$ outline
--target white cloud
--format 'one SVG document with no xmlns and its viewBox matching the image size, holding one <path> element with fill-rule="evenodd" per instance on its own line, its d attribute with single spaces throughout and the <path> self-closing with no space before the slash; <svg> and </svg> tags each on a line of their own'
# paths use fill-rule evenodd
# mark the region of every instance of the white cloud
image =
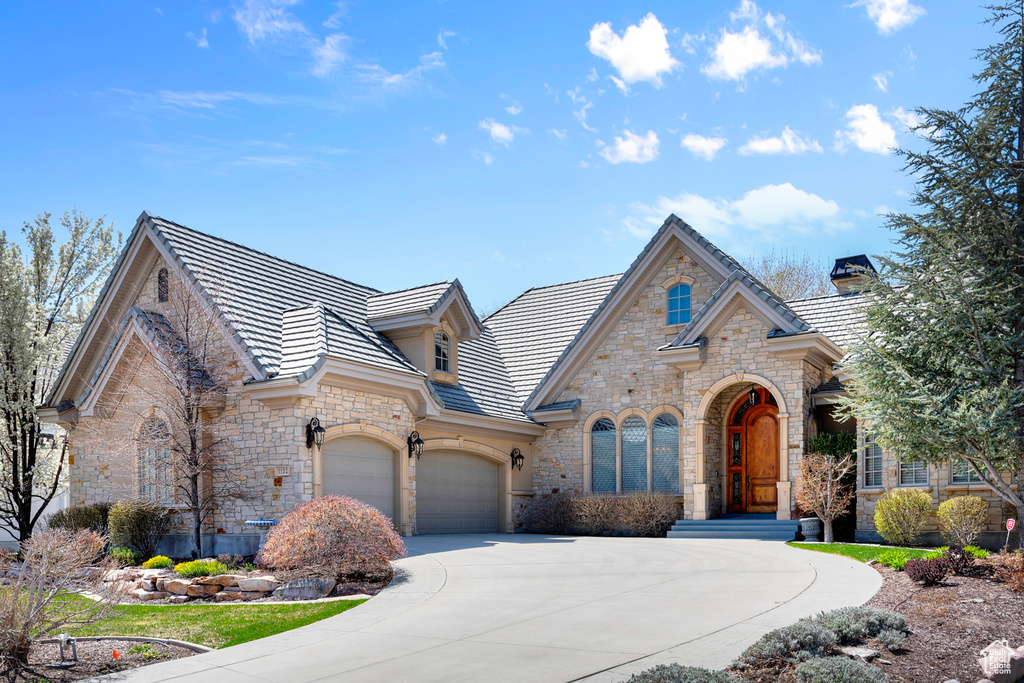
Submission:
<svg viewBox="0 0 1024 683">
<path fill-rule="evenodd" d="M 598 131 L 587 123 L 587 110 L 593 107 L 593 103 L 580 93 L 580 88 L 578 87 L 573 90 L 566 92 L 574 104 L 579 108 L 573 108 L 573 113 L 584 129 L 591 132 L 596 132 Z"/>
<path fill-rule="evenodd" d="M 877 88 L 883 92 L 888 92 L 888 79 L 894 74 L 890 71 L 883 71 L 872 75 L 872 79 L 873 79 Z"/>
<path fill-rule="evenodd" d="M 287 9 L 301 0 L 246 0 L 243 4 L 236 8 L 233 18 L 251 43 L 255 44 L 258 40 L 273 39 L 292 33 L 308 34 L 305 26 L 292 15 Z"/>
<path fill-rule="evenodd" d="M 653 13 L 648 13 L 638 25 L 628 26 L 621 37 L 613 31 L 610 22 L 595 24 L 591 30 L 587 46 L 593 54 L 609 61 L 618 73 L 621 80 L 628 84 L 644 81 L 651 82 L 656 88 L 662 85 L 662 75 L 671 73 L 673 69 L 681 65 L 671 55 L 666 37 L 667 31 Z"/>
<path fill-rule="evenodd" d="M 888 154 L 897 144 L 895 131 L 890 124 L 882 120 L 876 106 L 871 104 L 852 106 L 846 113 L 847 125 L 845 130 L 836 131 L 834 149 L 839 152 L 844 152 L 849 144 L 854 145 L 863 151 L 880 154 Z"/>
<path fill-rule="evenodd" d="M 622 137 L 615 136 L 613 145 L 604 146 L 600 153 L 605 160 L 612 164 L 627 162 L 643 164 L 655 160 L 658 155 L 659 140 L 656 133 L 652 130 L 648 131 L 646 135 L 642 136 L 637 135 L 627 129 Z"/>
<path fill-rule="evenodd" d="M 456 35 L 456 31 L 441 29 L 437 36 L 437 41 L 439 45 L 442 49 L 446 50 L 448 49 L 448 45 L 446 40 L 448 37 L 452 37 Z"/>
<path fill-rule="evenodd" d="M 343 34 L 333 34 L 326 37 L 323 43 L 316 46 L 312 53 L 316 61 L 310 72 L 317 76 L 323 77 L 329 74 L 340 64 L 348 59 L 347 49 L 349 38 Z"/>
<path fill-rule="evenodd" d="M 447 135 L 443 132 L 441 132 L 436 135 L 431 137 L 431 139 L 435 144 L 440 145 L 444 145 L 447 141 Z"/>
<path fill-rule="evenodd" d="M 888 115 L 904 126 L 907 130 L 912 130 L 921 124 L 921 119 L 914 111 L 907 111 L 902 107 L 898 107 L 891 110 Z"/>
<path fill-rule="evenodd" d="M 517 115 L 523 111 L 523 107 L 517 101 L 513 101 L 513 103 L 505 108 L 505 111 L 511 115 Z"/>
<path fill-rule="evenodd" d="M 689 151 L 695 156 L 711 161 L 715 156 L 728 142 L 727 138 L 721 137 L 707 137 L 691 133 L 681 139 L 681 146 Z"/>
<path fill-rule="evenodd" d="M 479 159 L 486 165 L 492 164 L 495 158 L 490 154 L 486 152 L 478 150 L 474 150 L 473 153 L 474 156 Z"/>
<path fill-rule="evenodd" d="M 550 133 L 560 140 L 565 140 L 567 137 L 567 130 L 551 129 L 547 129 Z"/>
<path fill-rule="evenodd" d="M 191 31 L 187 32 L 186 36 L 194 41 L 199 48 L 209 48 L 209 43 L 207 37 L 207 29 L 204 27 L 199 35 Z"/>
<path fill-rule="evenodd" d="M 587 75 L 585 80 L 588 82 L 594 82 L 598 80 L 599 76 L 596 70 L 593 66 L 590 71 Z"/>
<path fill-rule="evenodd" d="M 374 64 L 358 64 L 357 76 L 360 80 L 392 90 L 400 90 L 422 82 L 424 74 L 428 71 L 446 66 L 441 52 L 434 52 L 420 56 L 420 65 L 403 72 L 397 73 L 390 72 L 382 66 Z"/>
<path fill-rule="evenodd" d="M 520 133 L 529 133 L 527 129 L 522 128 L 512 125 L 507 125 L 500 123 L 489 117 L 478 124 L 479 129 L 487 131 L 495 142 L 508 146 L 514 141 L 516 135 Z"/>
<path fill-rule="evenodd" d="M 740 245 L 749 240 L 751 230 L 764 239 L 774 239 L 782 231 L 803 235 L 831 232 L 848 228 L 850 224 L 843 220 L 841 207 L 835 202 L 801 190 L 788 183 L 775 185 L 771 184 L 746 192 L 740 199 L 710 198 L 687 192 L 672 197 L 658 196 L 652 204 L 637 203 L 632 205 L 633 215 L 623 220 L 623 227 L 628 234 L 640 238 L 649 237 L 662 223 L 669 214 L 674 213 L 707 237 L 726 243 Z"/>
<path fill-rule="evenodd" d="M 755 135 L 749 139 L 747 143 L 738 150 L 741 155 L 763 154 L 802 154 L 806 152 L 822 153 L 823 149 L 817 141 L 809 137 L 803 139 L 787 125 L 780 135 L 775 137 L 763 137 Z"/>
<path fill-rule="evenodd" d="M 745 24 L 737 31 L 723 29 L 709 52 L 711 60 L 700 69 L 711 79 L 743 81 L 748 73 L 786 66 L 794 61 L 809 65 L 821 63 L 822 59 L 819 51 L 812 47 L 787 28 L 785 17 L 781 14 L 763 13 L 752 0 L 742 0 L 741 5 L 729 16 L 734 23 Z"/>
<path fill-rule="evenodd" d="M 865 8 L 869 17 L 875 24 L 879 34 L 889 35 L 913 23 L 919 18 L 926 14 L 925 8 L 912 4 L 909 0 L 858 0 L 850 6 L 855 7 L 860 6 Z"/>
</svg>

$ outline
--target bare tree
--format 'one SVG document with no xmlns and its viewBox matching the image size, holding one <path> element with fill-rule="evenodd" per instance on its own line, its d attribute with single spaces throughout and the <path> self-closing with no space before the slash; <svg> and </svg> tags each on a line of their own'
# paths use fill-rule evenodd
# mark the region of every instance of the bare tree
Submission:
<svg viewBox="0 0 1024 683">
<path fill-rule="evenodd" d="M 828 269 L 824 263 L 812 257 L 806 252 L 801 255 L 794 252 L 777 252 L 773 246 L 771 250 L 752 260 L 746 266 L 750 273 L 768 287 L 784 301 L 826 295 L 833 291 L 828 276 Z"/>
<path fill-rule="evenodd" d="M 822 520 L 824 528 L 824 543 L 834 543 L 833 521 L 845 512 L 854 498 L 855 492 L 849 481 L 849 476 L 856 466 L 855 454 L 849 452 L 842 456 L 813 452 L 804 455 L 801 465 L 801 480 L 797 493 L 797 500 L 801 507 L 814 513 Z"/>
</svg>

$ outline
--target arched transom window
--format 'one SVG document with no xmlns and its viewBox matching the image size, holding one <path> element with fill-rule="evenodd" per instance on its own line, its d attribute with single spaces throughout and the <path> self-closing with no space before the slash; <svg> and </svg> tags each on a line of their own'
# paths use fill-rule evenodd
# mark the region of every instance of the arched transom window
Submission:
<svg viewBox="0 0 1024 683">
<path fill-rule="evenodd" d="M 691 287 L 687 284 L 679 284 L 670 288 L 668 295 L 667 318 L 667 325 L 673 325 L 686 324 L 690 322 L 691 318 Z"/>
<path fill-rule="evenodd" d="M 439 330 L 435 334 L 434 338 L 435 346 L 435 371 L 450 373 L 450 341 L 448 335 L 444 332 Z"/>
</svg>

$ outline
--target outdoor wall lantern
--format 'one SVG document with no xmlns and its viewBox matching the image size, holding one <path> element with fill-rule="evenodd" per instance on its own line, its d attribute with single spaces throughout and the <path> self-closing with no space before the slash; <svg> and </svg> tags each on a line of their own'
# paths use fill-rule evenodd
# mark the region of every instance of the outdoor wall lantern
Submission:
<svg viewBox="0 0 1024 683">
<path fill-rule="evenodd" d="M 756 388 L 752 388 L 748 394 L 748 399 L 751 405 L 755 405 L 758 398 L 758 393 Z"/>
<path fill-rule="evenodd" d="M 422 454 L 424 442 L 420 437 L 418 431 L 413 431 L 407 438 L 408 450 L 410 459 L 414 454 L 418 460 Z"/>
<path fill-rule="evenodd" d="M 321 425 L 317 417 L 313 417 L 306 427 L 306 446 L 308 450 L 315 445 L 319 450 L 324 442 L 326 429 Z"/>
<path fill-rule="evenodd" d="M 521 452 L 519 448 L 515 448 L 510 452 L 511 465 L 517 468 L 521 471 L 525 459 Z"/>
</svg>

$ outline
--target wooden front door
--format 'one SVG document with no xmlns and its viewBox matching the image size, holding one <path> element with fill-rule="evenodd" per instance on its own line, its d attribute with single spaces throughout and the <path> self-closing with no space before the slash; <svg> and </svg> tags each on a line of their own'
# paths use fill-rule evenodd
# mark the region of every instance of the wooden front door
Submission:
<svg viewBox="0 0 1024 683">
<path fill-rule="evenodd" d="M 779 479 L 779 428 L 777 416 L 778 410 L 773 398 L 768 390 L 759 388 L 752 391 L 734 407 L 730 415 L 727 429 L 726 478 L 726 490 L 727 510 L 732 513 L 774 513 L 777 509 L 777 483 Z"/>
</svg>

